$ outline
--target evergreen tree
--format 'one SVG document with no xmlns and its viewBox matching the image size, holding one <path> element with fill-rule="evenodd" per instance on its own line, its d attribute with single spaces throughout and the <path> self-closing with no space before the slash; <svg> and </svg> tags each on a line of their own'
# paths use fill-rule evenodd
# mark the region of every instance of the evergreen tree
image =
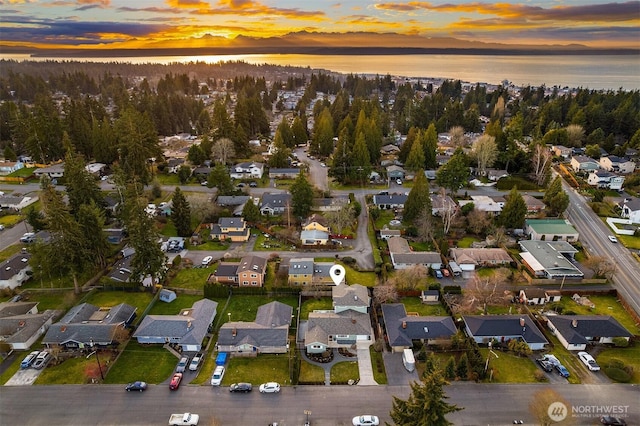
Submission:
<svg viewBox="0 0 640 426">
<path fill-rule="evenodd" d="M 311 153 L 325 157 L 329 156 L 333 150 L 333 139 L 334 135 L 333 130 L 333 120 L 329 108 L 325 108 L 320 115 L 314 126 L 314 133 L 310 150 Z"/>
<path fill-rule="evenodd" d="M 432 122 L 429 126 L 425 132 L 421 132 L 420 139 L 424 152 L 425 164 L 425 168 L 430 169 L 435 169 L 437 166 L 436 155 L 438 140 L 438 136 L 435 124 Z"/>
<path fill-rule="evenodd" d="M 93 203 L 97 205 L 102 205 L 103 199 L 97 179 L 86 169 L 86 164 L 84 160 L 80 155 L 75 153 L 73 148 L 70 143 L 68 135 L 64 132 L 63 141 L 67 150 L 66 154 L 64 167 L 65 183 L 69 206 L 72 214 L 77 214 L 81 205 Z"/>
<path fill-rule="evenodd" d="M 187 159 L 193 164 L 199 166 L 203 164 L 206 159 L 208 159 L 207 155 L 201 147 L 202 146 L 194 144 L 190 147 L 187 155 Z"/>
<path fill-rule="evenodd" d="M 190 167 L 186 165 L 182 164 L 178 169 L 177 174 L 180 184 L 186 184 L 190 178 L 192 173 L 192 171 Z"/>
<path fill-rule="evenodd" d="M 463 380 L 467 380 L 469 372 L 468 369 L 469 365 L 468 364 L 468 358 L 466 353 L 463 353 L 458 362 L 456 369 L 456 374 L 459 379 Z"/>
<path fill-rule="evenodd" d="M 455 359 L 452 355 L 446 364 L 444 374 L 446 379 L 451 380 L 455 379 L 456 375 L 456 366 Z"/>
<path fill-rule="evenodd" d="M 292 124 L 291 129 L 293 135 L 294 145 L 301 145 L 306 144 L 308 140 L 308 136 L 305 125 L 303 123 L 300 117 L 296 116 Z"/>
<path fill-rule="evenodd" d="M 499 223 L 504 227 L 508 229 L 522 229 L 524 225 L 525 219 L 527 212 L 527 206 L 522 196 L 518 191 L 515 185 L 510 192 L 508 199 L 501 212 L 499 218 Z"/>
<path fill-rule="evenodd" d="M 103 268 L 107 266 L 108 260 L 112 250 L 104 231 L 105 219 L 105 215 L 104 210 L 93 202 L 81 205 L 75 216 L 79 227 L 83 236 L 83 243 L 91 255 L 90 259 L 92 264 L 99 268 Z"/>
<path fill-rule="evenodd" d="M 276 130 L 276 138 L 278 135 L 281 139 L 284 146 L 288 148 L 294 148 L 295 144 L 294 135 L 288 122 L 287 118 L 283 116 L 281 123 L 278 126 Z"/>
<path fill-rule="evenodd" d="M 330 176 L 334 177 L 338 181 L 344 184 L 348 181 L 351 165 L 351 154 L 352 148 L 349 144 L 349 140 L 348 129 L 345 128 L 340 131 L 336 148 L 332 157 L 332 160 L 329 171 Z"/>
<path fill-rule="evenodd" d="M 256 223 L 260 220 L 261 214 L 258 206 L 252 201 L 251 197 L 245 204 L 242 211 L 242 215 L 245 221 L 252 223 Z"/>
<path fill-rule="evenodd" d="M 405 203 L 405 207 L 403 213 L 403 220 L 407 223 L 413 223 L 425 210 L 430 215 L 432 209 L 428 182 L 423 171 L 419 171 L 414 178 L 414 184 L 409 194 Z"/>
<path fill-rule="evenodd" d="M 290 162 L 290 149 L 284 146 L 284 144 L 280 138 L 276 138 L 274 142 L 274 148 L 273 152 L 268 161 L 269 167 L 274 168 L 284 168 L 289 166 Z"/>
<path fill-rule="evenodd" d="M 411 393 L 406 401 L 394 396 L 390 416 L 394 423 L 399 426 L 449 426 L 454 424 L 445 419 L 447 414 L 463 409 L 446 402 L 447 397 L 443 389 L 447 382 L 442 376 L 438 369 L 434 369 L 431 373 L 426 375 L 422 383 L 411 382 Z"/>
<path fill-rule="evenodd" d="M 234 191 L 233 184 L 231 178 L 227 169 L 223 164 L 216 164 L 209 174 L 207 178 L 207 187 L 216 187 L 218 190 L 218 195 L 231 195 Z"/>
<path fill-rule="evenodd" d="M 148 159 L 154 157 L 158 158 L 162 155 L 158 144 L 157 133 L 155 128 L 153 122 L 147 114 L 141 114 L 133 108 L 129 108 L 122 112 L 119 118 L 114 122 L 114 130 L 118 143 L 118 147 L 120 158 L 120 165 L 130 181 L 137 181 L 145 185 L 151 182 L 151 172 L 148 166 Z"/>
<path fill-rule="evenodd" d="M 40 211 L 36 209 L 32 206 L 28 206 L 25 211 L 25 219 L 28 224 L 32 227 L 34 232 L 37 232 L 41 230 L 46 229 L 46 221 L 44 215 Z"/>
<path fill-rule="evenodd" d="M 567 208 L 569 204 L 569 197 L 562 187 L 562 180 L 558 175 L 549 186 L 543 198 L 543 201 L 549 210 L 552 216 L 560 216 Z"/>
<path fill-rule="evenodd" d="M 459 147 L 446 164 L 439 168 L 436 174 L 436 183 L 440 186 L 449 189 L 453 195 L 454 194 L 467 183 L 470 173 L 467 156 Z"/>
<path fill-rule="evenodd" d="M 424 150 L 421 143 L 414 143 L 405 164 L 406 169 L 413 172 L 417 174 L 423 173 L 425 163 Z"/>
<path fill-rule="evenodd" d="M 365 141 L 365 137 L 363 133 L 359 133 L 357 137 L 354 145 L 350 163 L 351 168 L 349 174 L 353 182 L 358 182 L 363 185 L 370 173 L 371 169 L 371 161 L 369 155 L 369 151 Z"/>
<path fill-rule="evenodd" d="M 313 200 L 313 189 L 311 185 L 308 181 L 305 175 L 301 172 L 291 186 L 290 190 L 291 194 L 292 211 L 296 217 L 303 218 L 307 217 L 311 209 Z"/>
<path fill-rule="evenodd" d="M 401 146 L 398 156 L 398 159 L 405 164 L 414 143 L 417 139 L 419 131 L 419 129 L 415 127 L 411 127 L 408 132 L 406 138 L 404 142 Z"/>
<path fill-rule="evenodd" d="M 170 218 L 176 228 L 177 235 L 183 237 L 187 237 L 191 236 L 191 212 L 189 204 L 179 187 L 176 187 L 172 200 L 171 214 Z"/>
</svg>

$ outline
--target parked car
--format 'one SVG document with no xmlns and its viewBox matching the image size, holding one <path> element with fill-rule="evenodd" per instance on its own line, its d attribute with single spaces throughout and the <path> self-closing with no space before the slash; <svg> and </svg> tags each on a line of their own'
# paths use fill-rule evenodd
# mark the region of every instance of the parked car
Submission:
<svg viewBox="0 0 640 426">
<path fill-rule="evenodd" d="M 172 378 L 170 382 L 169 389 L 172 390 L 177 390 L 179 387 L 184 374 L 181 373 L 175 373 Z"/>
<path fill-rule="evenodd" d="M 577 354 L 580 360 L 587 366 L 590 371 L 599 371 L 601 367 L 597 364 L 595 360 L 589 353 L 582 351 Z"/>
<path fill-rule="evenodd" d="M 402 181 L 401 179 L 397 179 L 396 182 L 398 185 L 402 185 Z"/>
<path fill-rule="evenodd" d="M 192 359 L 190 364 L 189 365 L 189 370 L 191 371 L 195 371 L 197 370 L 202 359 L 202 353 L 197 353 Z"/>
<path fill-rule="evenodd" d="M 2 224 L 0 224 L 0 231 L 3 231 L 5 228 L 6 227 Z"/>
<path fill-rule="evenodd" d="M 261 384 L 259 388 L 259 392 L 262 393 L 279 393 L 280 391 L 280 386 L 278 383 L 274 382 L 266 382 L 268 383 Z"/>
<path fill-rule="evenodd" d="M 142 392 L 147 389 L 147 383 L 143 381 L 138 381 L 127 384 L 124 389 L 129 392 L 132 391 L 137 391 Z"/>
<path fill-rule="evenodd" d="M 624 419 L 611 416 L 605 416 L 601 417 L 600 421 L 603 425 L 612 426 L 626 426 L 627 424 L 625 420 Z"/>
<path fill-rule="evenodd" d="M 221 383 L 225 372 L 225 367 L 221 366 L 217 366 L 215 369 L 211 379 L 211 385 L 214 386 L 220 386 Z"/>
<path fill-rule="evenodd" d="M 450 277 L 450 271 L 446 268 L 444 268 L 441 270 L 443 275 L 446 277 Z"/>
<path fill-rule="evenodd" d="M 48 363 L 50 360 L 51 356 L 49 352 L 43 351 L 37 355 L 37 356 L 33 363 L 33 368 L 37 369 L 41 369 L 45 367 Z"/>
<path fill-rule="evenodd" d="M 553 365 L 552 363 L 542 358 L 539 358 L 535 360 L 544 371 L 549 372 L 553 371 L 554 366 Z"/>
<path fill-rule="evenodd" d="M 203 258 L 202 263 L 203 266 L 210 266 L 208 265 L 212 262 L 213 258 L 212 256 L 205 256 L 207 257 Z"/>
<path fill-rule="evenodd" d="M 252 384 L 248 383 L 244 383 L 242 382 L 240 383 L 235 383 L 230 386 L 229 391 L 232 392 L 236 392 L 247 393 L 252 391 Z"/>
<path fill-rule="evenodd" d="M 187 367 L 187 366 L 189 363 L 189 357 L 187 356 L 183 356 L 177 365 L 176 370 L 177 373 L 181 373 L 184 372 Z"/>
<path fill-rule="evenodd" d="M 352 420 L 352 425 L 355 426 L 375 426 L 379 425 L 379 419 L 377 416 L 371 415 L 359 415 L 361 416 L 354 417 Z"/>
<path fill-rule="evenodd" d="M 20 238 L 20 242 L 25 243 L 31 243 L 35 241 L 35 233 L 31 232 L 26 232 L 28 233 L 24 233 L 22 237 Z"/>
<path fill-rule="evenodd" d="M 253 181 L 249 183 L 249 186 L 253 188 L 255 188 L 259 185 L 255 182 Z"/>
<path fill-rule="evenodd" d="M 434 274 L 437 279 L 441 279 L 443 278 L 443 274 L 441 270 L 435 269 L 434 272 Z"/>
<path fill-rule="evenodd" d="M 555 367 L 559 375 L 565 378 L 568 378 L 570 375 L 569 371 L 561 364 L 556 364 Z"/>
<path fill-rule="evenodd" d="M 612 243 L 618 243 L 617 237 L 613 236 L 614 235 L 609 235 L 608 238 Z"/>
<path fill-rule="evenodd" d="M 31 366 L 36 359 L 38 355 L 41 352 L 37 351 L 33 351 L 27 355 L 22 361 L 20 367 L 21 369 L 25 369 Z"/>
</svg>

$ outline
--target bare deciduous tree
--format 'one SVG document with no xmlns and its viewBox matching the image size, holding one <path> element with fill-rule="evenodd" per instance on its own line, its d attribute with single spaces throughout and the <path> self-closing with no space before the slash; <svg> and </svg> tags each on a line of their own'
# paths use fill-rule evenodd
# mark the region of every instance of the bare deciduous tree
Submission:
<svg viewBox="0 0 640 426">
<path fill-rule="evenodd" d="M 431 240 L 433 236 L 433 219 L 432 212 L 428 209 L 423 209 L 419 214 L 415 221 L 415 224 L 419 241 L 423 242 L 427 242 Z"/>
<path fill-rule="evenodd" d="M 483 230 L 484 231 L 488 230 L 491 225 L 491 220 L 486 212 L 478 209 L 474 209 L 467 215 L 468 227 L 473 233 L 477 235 L 481 234 Z"/>
<path fill-rule="evenodd" d="M 460 126 L 455 126 L 449 129 L 450 140 L 451 144 L 455 147 L 463 147 L 467 145 L 467 141 L 464 132 L 464 128 Z"/>
<path fill-rule="evenodd" d="M 214 159 L 223 164 L 226 164 L 228 160 L 235 157 L 235 151 L 233 142 L 227 138 L 221 138 L 215 142 L 212 148 L 212 155 Z"/>
<path fill-rule="evenodd" d="M 600 256 L 591 256 L 583 262 L 585 266 L 593 270 L 593 271 L 596 276 L 610 278 L 615 271 L 615 263 L 610 259 Z"/>
<path fill-rule="evenodd" d="M 550 166 L 551 166 L 552 156 L 551 152 L 542 144 L 536 144 L 533 151 L 532 162 L 532 173 L 534 181 L 540 186 L 544 185 L 548 175 Z"/>
<path fill-rule="evenodd" d="M 459 210 L 457 205 L 453 205 L 449 203 L 444 203 L 443 209 L 441 209 L 440 214 L 441 219 L 442 217 L 443 225 L 443 231 L 445 235 L 447 235 L 453 221 L 457 214 Z M 442 198 L 446 196 L 445 188 L 441 188 L 440 190 Z"/>
<path fill-rule="evenodd" d="M 388 284 L 384 285 L 379 285 L 373 288 L 373 299 L 375 304 L 379 305 L 385 303 L 395 303 L 398 299 L 398 295 L 396 287 L 393 285 Z"/>
<path fill-rule="evenodd" d="M 488 314 L 487 307 L 490 305 L 505 305 L 510 299 L 510 293 L 506 287 L 507 282 L 511 272 L 505 268 L 497 268 L 490 276 L 482 277 L 476 275 L 468 287 L 465 293 L 465 301 L 464 305 L 471 309 L 477 306 L 481 307 L 484 314 Z"/>
<path fill-rule="evenodd" d="M 345 228 L 353 224 L 354 220 L 354 209 L 351 203 L 343 206 L 339 211 L 329 212 L 326 216 L 328 222 L 330 226 L 335 233 L 342 233 Z"/>
<path fill-rule="evenodd" d="M 585 136 L 585 132 L 584 128 L 580 125 L 576 124 L 572 124 L 566 127 L 568 139 L 568 145 L 571 147 L 581 147 Z"/>
<path fill-rule="evenodd" d="M 479 137 L 473 144 L 473 154 L 478 164 L 479 173 L 483 176 L 486 175 L 486 168 L 492 166 L 496 159 L 498 151 L 496 142 L 494 137 L 486 134 Z"/>
<path fill-rule="evenodd" d="M 387 280 L 387 285 L 391 285 L 400 290 L 410 290 L 418 288 L 426 279 L 427 275 L 427 268 L 421 265 L 417 265 L 410 268 L 398 270 L 392 277 Z"/>
</svg>

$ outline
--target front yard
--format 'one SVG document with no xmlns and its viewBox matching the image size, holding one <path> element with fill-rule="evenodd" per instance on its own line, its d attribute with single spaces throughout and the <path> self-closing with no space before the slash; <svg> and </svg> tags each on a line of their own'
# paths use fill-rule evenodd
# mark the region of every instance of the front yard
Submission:
<svg viewBox="0 0 640 426">
<path fill-rule="evenodd" d="M 139 380 L 154 384 L 162 383 L 170 377 L 178 361 L 174 355 L 160 345 L 147 345 L 139 344 L 135 339 L 131 339 L 127 345 L 124 351 L 120 356 L 115 364 L 108 373 L 105 379 L 105 383 L 127 383 Z M 90 361 L 95 363 L 95 357 L 91 357 Z"/>
<path fill-rule="evenodd" d="M 610 348 L 602 350 L 596 357 L 596 360 L 602 368 L 615 359 L 622 361 L 625 365 L 633 368 L 633 374 L 630 383 L 636 384 L 640 384 L 640 344 L 632 344 L 626 348 Z M 602 371 L 600 374 L 604 374 Z"/>
<path fill-rule="evenodd" d="M 263 354 L 255 358 L 247 357 L 232 357 L 228 363 L 222 385 L 227 386 L 232 383 L 243 382 L 251 383 L 255 386 L 267 382 L 277 382 L 283 385 L 290 384 L 290 380 L 288 372 L 290 363 L 293 359 L 290 360 L 287 354 Z"/>
<path fill-rule="evenodd" d="M 498 358 L 490 354 L 488 349 L 482 348 L 480 351 L 485 361 L 490 356 L 487 372 L 487 381 L 491 378 L 491 382 L 498 383 L 532 383 L 536 382 L 534 374 L 538 368 L 528 357 L 520 357 L 510 352 L 494 351 L 498 356 Z M 493 375 L 491 376 L 491 371 L 493 371 Z"/>
</svg>

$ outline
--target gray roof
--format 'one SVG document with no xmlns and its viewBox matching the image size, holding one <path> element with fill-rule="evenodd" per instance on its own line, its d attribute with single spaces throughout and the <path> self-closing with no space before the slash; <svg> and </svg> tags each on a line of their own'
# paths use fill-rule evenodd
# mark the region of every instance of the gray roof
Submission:
<svg viewBox="0 0 640 426">
<path fill-rule="evenodd" d="M 9 280 L 15 275 L 21 271 L 29 267 L 29 261 L 31 254 L 27 252 L 25 253 L 20 252 L 11 257 L 0 264 L 0 281 Z"/>
<path fill-rule="evenodd" d="M 229 277 L 237 275 L 238 268 L 240 264 L 237 262 L 221 262 L 214 273 L 214 277 Z"/>
<path fill-rule="evenodd" d="M 421 265 L 430 264 L 441 263 L 442 261 L 440 254 L 436 252 L 412 252 L 410 253 L 392 253 L 393 261 L 398 264 L 410 264 Z"/>
<path fill-rule="evenodd" d="M 329 240 L 329 233 L 325 231 L 317 230 L 302 230 L 300 233 L 300 240 L 304 243 L 308 241 L 325 240 Z"/>
<path fill-rule="evenodd" d="M 623 206 L 625 206 L 631 211 L 636 211 L 640 210 L 640 198 L 636 197 L 632 197 L 629 201 L 623 202 Z"/>
<path fill-rule="evenodd" d="M 0 305 L 0 318 L 18 315 L 22 315 L 27 313 L 33 309 L 34 307 L 38 305 L 38 302 L 2 302 Z"/>
<path fill-rule="evenodd" d="M 491 337 L 512 336 L 521 336 L 526 343 L 549 343 L 543 334 L 527 315 L 477 315 L 473 316 L 462 316 L 468 328 L 475 337 Z M 519 324 L 522 318 L 525 323 L 524 327 Z"/>
<path fill-rule="evenodd" d="M 307 330 L 305 334 L 305 345 L 317 342 L 328 343 L 328 335 L 364 335 L 371 336 L 372 332 L 370 324 L 370 318 L 369 314 L 350 310 L 338 313 L 330 312 L 313 312 L 309 313 L 307 325 Z"/>
<path fill-rule="evenodd" d="M 0 318 L 0 336 L 3 336 L 5 342 L 10 344 L 27 342 L 31 338 L 44 326 L 53 318 L 61 314 L 61 311 L 51 310 L 47 310 L 37 314 L 23 314 L 4 317 Z"/>
<path fill-rule="evenodd" d="M 290 200 L 291 196 L 289 193 L 265 193 L 262 198 L 261 209 L 263 208 L 282 209 L 286 208 L 287 204 Z"/>
<path fill-rule="evenodd" d="M 218 219 L 218 224 L 220 227 L 229 228 L 242 228 L 246 226 L 244 220 L 245 219 L 234 217 L 222 217 Z"/>
<path fill-rule="evenodd" d="M 549 241 L 527 240 L 523 240 L 519 242 L 522 249 L 531 254 L 534 258 L 545 270 L 557 273 L 561 272 L 568 273 L 582 273 L 579 269 L 562 254 L 565 253 L 570 254 L 579 252 L 572 245 L 564 241 Z"/>
<path fill-rule="evenodd" d="M 313 258 L 291 258 L 289 266 L 289 274 L 302 274 L 306 273 L 311 274 L 313 273 L 313 267 L 314 263 Z"/>
<path fill-rule="evenodd" d="M 334 306 L 345 306 L 368 307 L 370 306 L 370 296 L 367 287 L 359 284 L 354 284 L 352 285 L 339 285 L 332 287 L 332 297 Z"/>
<path fill-rule="evenodd" d="M 288 340 L 288 333 L 291 322 L 293 308 L 280 302 L 274 301 L 259 307 L 255 322 L 228 322 L 222 325 L 219 331 L 218 340 L 218 345 L 231 346 L 235 346 L 246 344 L 258 347 L 275 346 L 285 346 Z"/>
<path fill-rule="evenodd" d="M 180 339 L 180 344 L 201 344 L 208 331 L 209 326 L 215 317 L 217 310 L 217 303 L 208 299 L 201 299 L 193 304 L 192 308 L 184 310 L 179 315 L 147 315 L 140 324 L 132 337 L 167 337 Z"/>
<path fill-rule="evenodd" d="M 632 337 L 632 334 L 628 331 L 614 318 L 610 316 L 600 315 L 556 315 L 546 317 L 550 321 L 569 344 L 583 344 L 588 342 L 586 337 L 596 337 L 596 336 L 608 338 L 619 337 Z"/>
<path fill-rule="evenodd" d="M 449 338 L 457 332 L 454 322 L 450 316 L 407 316 L 404 304 L 398 303 L 393 304 L 383 304 L 381 305 L 385 327 L 389 341 L 390 346 L 412 346 L 412 340 Z"/>
<path fill-rule="evenodd" d="M 245 271 L 254 271 L 261 274 L 265 272 L 268 259 L 253 255 L 248 256 L 244 256 L 241 260 L 237 270 L 238 274 Z"/>
<path fill-rule="evenodd" d="M 296 168 L 273 168 L 269 169 L 269 174 L 276 174 L 274 175 L 283 174 L 299 174 L 301 170 L 302 169 Z"/>
<path fill-rule="evenodd" d="M 383 195 L 377 194 L 373 196 L 373 200 L 375 205 L 385 205 L 389 204 L 404 205 L 408 197 L 406 194 L 393 194 Z"/>
</svg>

